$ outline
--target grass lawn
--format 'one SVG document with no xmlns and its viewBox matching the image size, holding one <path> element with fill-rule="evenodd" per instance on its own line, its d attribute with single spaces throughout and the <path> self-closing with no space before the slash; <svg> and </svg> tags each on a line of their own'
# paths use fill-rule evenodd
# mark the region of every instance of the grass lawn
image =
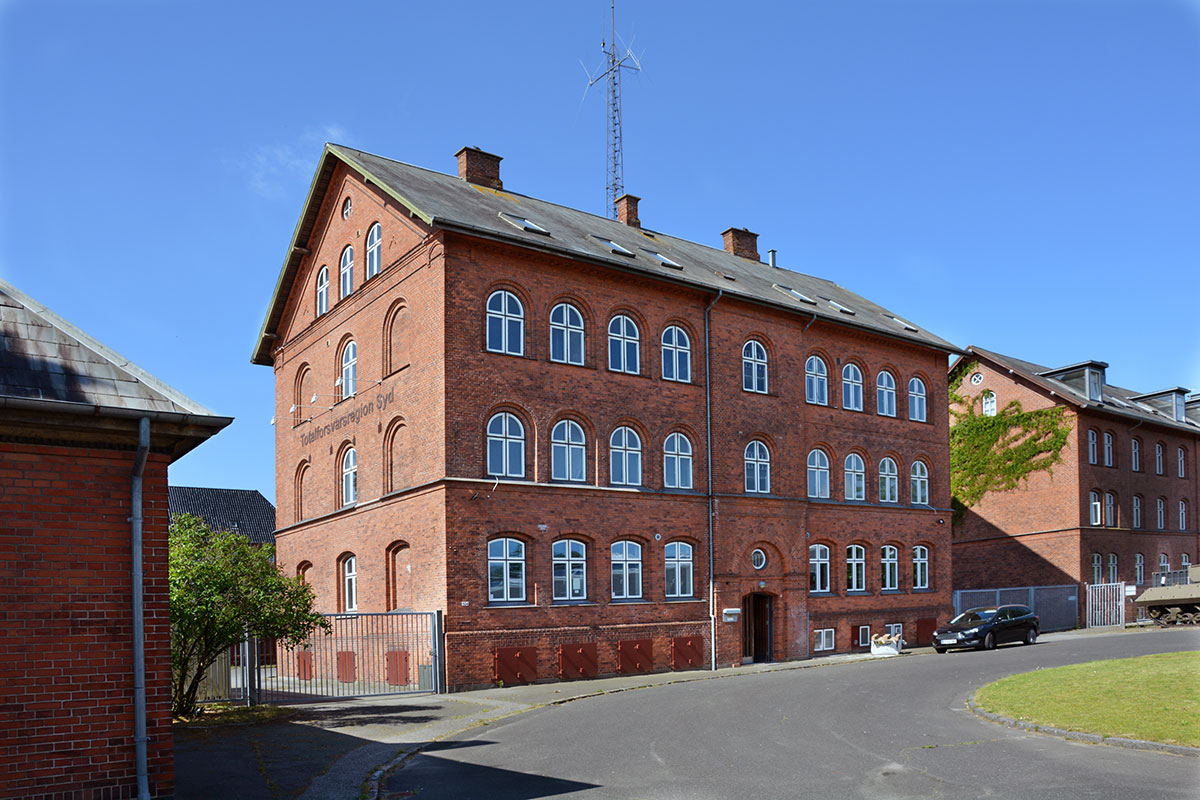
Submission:
<svg viewBox="0 0 1200 800">
<path fill-rule="evenodd" d="M 976 702 L 985 710 L 1022 721 L 1052 726 L 1075 731 L 1200 747 L 1200 651 L 1153 655 L 1128 659 L 1099 661 L 1014 675 L 983 687 L 976 695 Z"/>
</svg>

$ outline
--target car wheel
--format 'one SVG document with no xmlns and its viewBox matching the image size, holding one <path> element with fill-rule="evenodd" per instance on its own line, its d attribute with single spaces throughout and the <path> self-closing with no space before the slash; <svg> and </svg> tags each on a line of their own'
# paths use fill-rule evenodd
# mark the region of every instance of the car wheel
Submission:
<svg viewBox="0 0 1200 800">
<path fill-rule="evenodd" d="M 983 649 L 988 650 L 995 650 L 996 644 L 994 633 L 989 631 L 984 638 Z"/>
<path fill-rule="evenodd" d="M 945 648 L 939 648 L 935 647 L 934 649 L 936 653 L 940 654 L 944 654 L 948 650 Z"/>
<path fill-rule="evenodd" d="M 1027 645 L 1032 645 L 1036 644 L 1038 633 L 1038 629 L 1031 627 L 1027 630 L 1024 642 Z"/>
</svg>

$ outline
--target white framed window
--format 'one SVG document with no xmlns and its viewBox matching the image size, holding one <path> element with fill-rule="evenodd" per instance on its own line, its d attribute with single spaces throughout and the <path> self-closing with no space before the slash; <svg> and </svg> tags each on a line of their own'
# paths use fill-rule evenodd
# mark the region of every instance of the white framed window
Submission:
<svg viewBox="0 0 1200 800">
<path fill-rule="evenodd" d="M 662 357 L 663 379 L 671 381 L 684 382 L 690 382 L 690 365 L 691 359 L 690 340 L 686 332 L 678 326 L 670 326 L 662 333 Z"/>
<path fill-rule="evenodd" d="M 918 460 L 913 462 L 910 471 L 910 503 L 918 505 L 929 505 L 929 479 L 928 468 L 923 461 Z"/>
<path fill-rule="evenodd" d="M 610 438 L 610 482 L 615 485 L 640 486 L 642 482 L 642 448 L 639 435 L 632 428 L 623 426 L 615 429 Z"/>
<path fill-rule="evenodd" d="M 343 219 L 348 219 L 352 211 L 352 201 L 350 197 L 346 197 L 342 205 L 341 211 Z"/>
<path fill-rule="evenodd" d="M 343 599 L 343 612 L 353 612 L 357 610 L 357 579 L 356 556 L 348 555 L 342 559 Z"/>
<path fill-rule="evenodd" d="M 488 476 L 522 478 L 525 474 L 525 435 L 523 425 L 515 415 L 505 412 L 494 414 L 487 424 L 487 472 Z"/>
<path fill-rule="evenodd" d="M 835 649 L 835 629 L 831 628 L 819 629 L 814 630 L 814 642 L 813 651 L 826 651 Z"/>
<path fill-rule="evenodd" d="M 807 358 L 805 365 L 805 382 L 806 402 L 814 404 L 828 405 L 828 373 L 824 360 L 814 355 Z"/>
<path fill-rule="evenodd" d="M 622 372 L 635 375 L 640 373 L 640 336 L 638 327 L 634 321 L 625 315 L 616 315 L 609 323 L 609 367 L 611 371 Z"/>
<path fill-rule="evenodd" d="M 1099 493 L 1095 491 L 1089 491 L 1089 523 L 1094 526 L 1101 524 L 1101 507 Z"/>
<path fill-rule="evenodd" d="M 339 400 L 354 396 L 356 392 L 357 358 L 357 350 L 356 343 L 352 340 L 345 344 L 342 352 L 340 380 L 337 395 Z"/>
<path fill-rule="evenodd" d="M 328 312 L 329 286 L 329 271 L 327 266 L 322 266 L 318 273 L 316 283 L 316 315 L 320 316 Z"/>
<path fill-rule="evenodd" d="M 667 436 L 664 445 L 664 484 L 667 488 L 692 489 L 692 446 L 690 441 L 683 433 L 673 433 Z"/>
<path fill-rule="evenodd" d="M 380 223 L 376 222 L 369 229 L 366 242 L 366 279 L 368 280 L 381 272 L 381 257 L 382 235 Z"/>
<path fill-rule="evenodd" d="M 353 290 L 353 246 L 347 246 L 342 252 L 340 260 L 340 268 L 339 272 L 340 282 L 340 298 L 344 298 L 350 295 Z"/>
<path fill-rule="evenodd" d="M 858 647 L 870 647 L 870 640 L 871 635 L 870 630 L 870 626 L 864 625 L 862 626 L 858 626 Z"/>
<path fill-rule="evenodd" d="M 1099 584 L 1103 583 L 1103 564 L 1101 554 L 1097 553 L 1092 553 L 1092 584 Z"/>
<path fill-rule="evenodd" d="M 810 593 L 826 593 L 830 591 L 830 548 L 823 544 L 814 544 L 809 547 L 810 585 Z"/>
<path fill-rule="evenodd" d="M 1104 466 L 1109 467 L 1114 466 L 1114 438 L 1112 432 L 1105 432 L 1103 435 L 1104 459 Z"/>
<path fill-rule="evenodd" d="M 1156 501 L 1156 514 L 1157 530 L 1164 530 L 1166 526 L 1165 523 L 1165 498 L 1158 498 Z"/>
<path fill-rule="evenodd" d="M 525 546 L 523 542 L 514 538 L 503 537 L 488 541 L 488 564 L 489 602 L 525 602 Z"/>
<path fill-rule="evenodd" d="M 1115 496 L 1110 492 L 1106 492 L 1104 499 L 1104 525 L 1111 527 L 1116 526 L 1116 505 Z"/>
<path fill-rule="evenodd" d="M 745 343 L 742 353 L 743 363 L 743 391 L 767 394 L 768 391 L 767 354 L 765 347 L 759 341 L 751 339 Z"/>
<path fill-rule="evenodd" d="M 551 438 L 551 478 L 556 481 L 582 481 L 586 480 L 585 465 L 586 454 L 584 433 L 581 426 L 573 420 L 563 420 L 555 424 Z"/>
<path fill-rule="evenodd" d="M 1187 553 L 1182 553 L 1180 557 L 1181 569 L 1186 570 L 1190 568 L 1190 555 Z"/>
<path fill-rule="evenodd" d="M 847 363 L 842 369 L 842 408 L 848 410 L 863 411 L 863 378 L 862 373 L 858 366 L 852 363 Z"/>
<path fill-rule="evenodd" d="M 357 502 L 357 456 L 356 449 L 352 447 L 344 451 L 341 467 L 341 506 L 347 506 Z"/>
<path fill-rule="evenodd" d="M 573 539 L 558 540 L 552 544 L 553 600 L 572 601 L 586 599 L 586 549 L 584 543 Z"/>
<path fill-rule="evenodd" d="M 855 453 L 851 453 L 844 459 L 844 490 L 845 500 L 865 501 L 865 464 L 861 456 Z M 812 484 L 811 473 L 811 463 L 812 457 L 810 453 L 810 488 Z M 822 451 L 812 451 L 820 453 Z"/>
<path fill-rule="evenodd" d="M 1135 583 L 1138 585 L 1144 585 L 1145 581 L 1145 564 L 1144 555 L 1138 552 L 1135 556 Z"/>
<path fill-rule="evenodd" d="M 1098 435 L 1096 429 L 1089 429 L 1087 433 L 1088 463 L 1094 465 L 1098 463 Z"/>
<path fill-rule="evenodd" d="M 765 444 L 758 440 L 752 440 L 744 450 L 745 476 L 745 484 L 746 492 L 753 493 L 770 493 L 770 454 Z"/>
<path fill-rule="evenodd" d="M 914 377 L 909 381 L 908 388 L 909 416 L 909 420 L 922 422 L 926 421 L 926 391 L 924 383 L 921 379 Z"/>
<path fill-rule="evenodd" d="M 890 636 L 898 636 L 903 638 L 903 623 L 890 623 L 885 625 L 885 633 Z"/>
<path fill-rule="evenodd" d="M 751 554 L 751 565 L 756 570 L 762 570 L 767 566 L 768 560 L 765 551 L 760 548 L 755 548 Z"/>
<path fill-rule="evenodd" d="M 630 541 L 618 541 L 611 546 L 611 586 L 613 599 L 637 599 L 642 597 L 642 548 L 640 544 Z"/>
<path fill-rule="evenodd" d="M 1164 553 L 1160 553 L 1159 564 L 1159 572 L 1169 571 L 1170 568 L 1168 555 Z"/>
<path fill-rule="evenodd" d="M 520 356 L 524 354 L 524 314 L 522 302 L 512 292 L 501 290 L 493 292 L 489 297 L 486 306 L 486 349 L 491 352 Z"/>
<path fill-rule="evenodd" d="M 1139 494 L 1132 497 L 1132 516 L 1133 528 L 1138 529 L 1142 528 L 1143 523 L 1142 510 L 1142 498 Z"/>
<path fill-rule="evenodd" d="M 1179 478 L 1186 478 L 1186 451 L 1182 446 L 1177 449 L 1177 473 Z"/>
<path fill-rule="evenodd" d="M 1118 583 L 1118 556 L 1114 553 L 1109 553 L 1107 557 L 1108 575 L 1108 583 Z"/>
<path fill-rule="evenodd" d="M 982 416 L 994 417 L 997 413 L 997 403 L 996 396 L 993 391 L 987 390 L 982 395 Z"/>
<path fill-rule="evenodd" d="M 913 546 L 913 589 L 929 589 L 929 550 L 926 546 L 920 545 Z"/>
<path fill-rule="evenodd" d="M 899 567 L 898 548 L 892 545 L 884 545 L 881 550 L 881 589 L 887 591 L 894 591 L 899 589 Z"/>
<path fill-rule="evenodd" d="M 580 365 L 584 364 L 584 330 L 583 317 L 576 307 L 568 303 L 558 303 L 552 310 L 550 316 L 550 360 L 554 362 Z"/>
<path fill-rule="evenodd" d="M 898 468 L 896 462 L 888 456 L 879 461 L 879 503 L 898 503 Z"/>
<path fill-rule="evenodd" d="M 846 585 L 847 591 L 866 591 L 865 571 L 866 566 L 865 549 L 862 545 L 849 545 L 846 549 Z"/>
<path fill-rule="evenodd" d="M 829 498 L 830 492 L 829 459 L 825 452 L 819 449 L 815 449 L 809 452 L 807 460 L 807 492 L 809 498 Z"/>
<path fill-rule="evenodd" d="M 665 563 L 665 593 L 668 598 L 679 597 L 691 597 L 693 593 L 693 549 L 691 545 L 683 542 L 670 542 L 664 547 Z"/>
<path fill-rule="evenodd" d="M 880 415 L 896 417 L 896 382 L 894 377 L 890 372 L 882 371 L 877 376 L 876 382 L 877 392 L 877 413 Z"/>
<path fill-rule="evenodd" d="M 1165 471 L 1164 468 L 1164 445 L 1161 443 L 1156 443 L 1155 450 L 1155 454 L 1156 474 L 1163 475 Z"/>
<path fill-rule="evenodd" d="M 1141 444 L 1140 440 L 1135 438 L 1131 440 L 1131 469 L 1136 472 L 1141 472 Z"/>
<path fill-rule="evenodd" d="M 1180 500 L 1178 504 L 1178 515 L 1179 531 L 1185 531 L 1188 529 L 1187 524 L 1187 504 L 1186 500 Z"/>
</svg>

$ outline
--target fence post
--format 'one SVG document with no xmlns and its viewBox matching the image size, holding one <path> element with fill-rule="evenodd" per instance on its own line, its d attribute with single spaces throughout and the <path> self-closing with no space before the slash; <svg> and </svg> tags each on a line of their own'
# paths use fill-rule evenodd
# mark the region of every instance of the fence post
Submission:
<svg viewBox="0 0 1200 800">
<path fill-rule="evenodd" d="M 247 635 L 249 658 L 246 665 L 247 673 L 247 687 L 248 705 L 255 705 L 260 704 L 258 672 L 258 640 L 257 636 Z"/>
<path fill-rule="evenodd" d="M 439 694 L 446 692 L 445 651 L 443 633 L 443 614 L 442 610 L 437 610 L 432 617 L 431 643 L 434 663 L 435 690 Z"/>
</svg>

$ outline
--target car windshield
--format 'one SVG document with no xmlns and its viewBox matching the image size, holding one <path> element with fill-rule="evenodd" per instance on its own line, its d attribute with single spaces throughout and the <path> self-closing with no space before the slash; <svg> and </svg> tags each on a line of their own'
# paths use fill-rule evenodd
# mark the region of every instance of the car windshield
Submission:
<svg viewBox="0 0 1200 800">
<path fill-rule="evenodd" d="M 994 608 L 976 608 L 963 612 L 953 619 L 950 624 L 977 623 L 985 622 L 993 618 L 998 610 Z"/>
</svg>

